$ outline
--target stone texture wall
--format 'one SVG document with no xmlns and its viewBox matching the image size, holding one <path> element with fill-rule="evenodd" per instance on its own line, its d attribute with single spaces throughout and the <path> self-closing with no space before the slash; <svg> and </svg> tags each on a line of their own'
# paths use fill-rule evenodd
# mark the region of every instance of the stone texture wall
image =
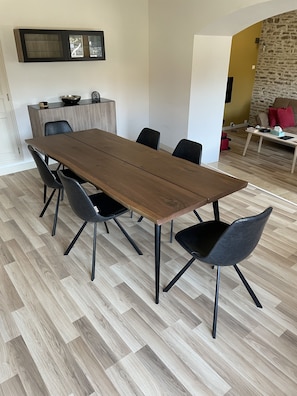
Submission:
<svg viewBox="0 0 297 396">
<path fill-rule="evenodd" d="M 297 11 L 295 11 L 272 17 L 263 21 L 262 33 L 260 38 L 259 49 L 255 78 L 250 110 L 249 124 L 255 125 L 255 116 L 260 111 L 266 111 L 268 107 L 272 105 L 276 97 L 284 97 L 297 98 Z"/>
</svg>

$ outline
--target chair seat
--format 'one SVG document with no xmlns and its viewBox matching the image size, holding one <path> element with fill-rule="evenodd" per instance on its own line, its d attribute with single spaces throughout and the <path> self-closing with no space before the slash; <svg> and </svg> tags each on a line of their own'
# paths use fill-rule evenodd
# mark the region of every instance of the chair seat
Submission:
<svg viewBox="0 0 297 396">
<path fill-rule="evenodd" d="M 123 214 L 128 211 L 128 209 L 120 204 L 120 203 L 103 193 L 98 193 L 94 194 L 89 196 L 89 197 L 95 207 L 100 208 L 99 212 L 101 216 L 107 219 Z"/>
<path fill-rule="evenodd" d="M 220 237 L 229 226 L 229 224 L 219 221 L 212 221 L 204 222 L 196 224 L 181 231 L 176 234 L 175 238 L 180 245 L 188 252 L 198 258 L 206 257 L 212 249 Z"/>
</svg>

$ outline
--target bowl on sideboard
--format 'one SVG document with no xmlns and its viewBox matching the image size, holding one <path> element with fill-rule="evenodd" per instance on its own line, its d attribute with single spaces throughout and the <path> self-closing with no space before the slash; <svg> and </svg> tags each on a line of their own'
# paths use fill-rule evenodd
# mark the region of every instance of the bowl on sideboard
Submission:
<svg viewBox="0 0 297 396">
<path fill-rule="evenodd" d="M 65 96 L 61 96 L 61 98 L 64 104 L 69 105 L 74 105 L 78 104 L 79 100 L 80 102 L 81 96 L 77 95 L 63 95 Z"/>
</svg>

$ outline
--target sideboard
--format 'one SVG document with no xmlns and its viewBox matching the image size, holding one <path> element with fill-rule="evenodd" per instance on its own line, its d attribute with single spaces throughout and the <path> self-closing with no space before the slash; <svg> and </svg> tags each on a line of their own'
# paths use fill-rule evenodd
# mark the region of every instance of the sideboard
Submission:
<svg viewBox="0 0 297 396">
<path fill-rule="evenodd" d="M 48 108 L 40 108 L 39 104 L 33 105 L 28 105 L 28 109 L 31 125 L 33 137 L 44 136 L 44 124 L 49 121 L 66 120 L 68 121 L 74 131 L 96 128 L 104 130 L 116 134 L 116 118 L 115 101 L 107 99 L 101 98 L 100 102 L 94 104 L 91 99 L 81 100 L 77 105 L 66 105 L 62 102 L 54 103 L 48 103 Z"/>
</svg>

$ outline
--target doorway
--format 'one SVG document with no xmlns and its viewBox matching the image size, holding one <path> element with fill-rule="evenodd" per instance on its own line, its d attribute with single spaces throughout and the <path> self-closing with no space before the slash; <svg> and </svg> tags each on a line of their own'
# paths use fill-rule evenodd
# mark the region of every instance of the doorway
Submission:
<svg viewBox="0 0 297 396">
<path fill-rule="evenodd" d="M 5 66 L 3 56 L 2 48 L 0 42 L 0 144 L 0 167 L 9 165 L 9 164 L 21 161 L 23 157 L 17 125 L 11 98 Z"/>
</svg>

